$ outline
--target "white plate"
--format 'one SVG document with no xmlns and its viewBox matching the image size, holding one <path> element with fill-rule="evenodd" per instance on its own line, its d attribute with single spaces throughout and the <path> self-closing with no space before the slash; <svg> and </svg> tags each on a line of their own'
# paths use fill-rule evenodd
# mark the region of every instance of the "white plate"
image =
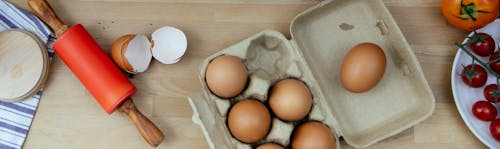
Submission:
<svg viewBox="0 0 500 149">
<path fill-rule="evenodd" d="M 490 122 L 485 122 L 478 119 L 472 114 L 472 105 L 477 101 L 482 100 L 486 100 L 483 94 L 484 87 L 490 84 L 496 83 L 496 79 L 492 74 L 488 74 L 488 79 L 487 83 L 483 87 L 477 88 L 472 88 L 468 86 L 462 82 L 460 74 L 463 69 L 462 64 L 466 66 L 472 63 L 472 58 L 467 55 L 466 53 L 459 49 L 458 50 L 454 60 L 452 71 L 452 79 L 451 79 L 453 94 L 455 101 L 455 103 L 461 116 L 465 123 L 475 136 L 484 144 L 490 148 L 500 148 L 500 142 L 496 141 L 491 135 L 489 130 Z M 494 22 L 483 28 L 478 30 L 477 32 L 482 32 L 487 33 L 493 37 L 497 46 L 500 39 L 500 19 L 494 20 Z M 488 62 L 488 57 L 480 58 L 482 57 L 476 56 L 484 62 Z M 464 43 L 468 41 L 466 38 L 463 42 Z M 498 103 L 496 107 L 500 106 Z M 469 34 L 470 37 L 473 33 Z M 499 117 L 497 114 L 497 118 Z"/>
</svg>

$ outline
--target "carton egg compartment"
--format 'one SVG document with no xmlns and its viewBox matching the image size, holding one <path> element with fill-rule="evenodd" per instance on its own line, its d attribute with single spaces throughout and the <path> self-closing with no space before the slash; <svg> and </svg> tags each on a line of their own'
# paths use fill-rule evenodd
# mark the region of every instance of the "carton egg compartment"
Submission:
<svg viewBox="0 0 500 149">
<path fill-rule="evenodd" d="M 245 52 L 241 52 L 242 48 L 238 50 L 240 53 L 231 50 L 223 51 L 216 56 L 210 57 L 213 59 L 222 55 L 230 55 L 238 57 L 243 61 L 247 68 L 249 77 L 249 81 L 244 91 L 239 95 L 230 99 L 223 99 L 216 96 L 208 89 L 204 90 L 208 92 L 209 99 L 214 102 L 219 115 L 224 119 L 225 131 L 234 147 L 239 149 L 248 148 L 254 148 L 261 144 L 270 142 L 280 144 L 286 147 L 290 146 L 292 134 L 295 127 L 304 122 L 312 120 L 321 122 L 333 129 L 333 125 L 332 120 L 327 120 L 324 114 L 324 109 L 326 105 L 320 106 L 318 93 L 320 88 L 312 85 L 312 74 L 308 73 L 303 69 L 305 64 L 298 57 L 296 51 L 292 50 L 291 46 L 281 34 L 280 36 L 263 34 L 250 41 Z M 271 128 L 266 137 L 257 143 L 249 144 L 243 143 L 233 138 L 227 126 L 227 116 L 231 106 L 243 99 L 256 99 L 265 104 L 272 116 Z M 295 122 L 290 122 L 282 121 L 274 115 L 267 101 L 269 96 L 272 85 L 281 80 L 289 78 L 293 78 L 301 81 L 305 83 L 313 95 L 313 103 L 310 113 L 302 120 Z M 336 135 L 335 131 L 331 132 Z"/>
</svg>

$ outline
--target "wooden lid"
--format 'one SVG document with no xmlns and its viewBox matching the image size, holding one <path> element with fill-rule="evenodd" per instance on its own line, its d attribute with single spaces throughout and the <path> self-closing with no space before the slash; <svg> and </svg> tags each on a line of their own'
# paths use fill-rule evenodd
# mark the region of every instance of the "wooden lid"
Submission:
<svg viewBox="0 0 500 149">
<path fill-rule="evenodd" d="M 29 32 L 21 30 L 7 30 L 0 33 L 0 101 L 5 101 L 12 102 L 24 100 L 36 94 L 41 88 L 47 76 L 49 64 L 49 60 L 48 53 L 43 42 L 40 41 L 37 36 Z"/>
</svg>

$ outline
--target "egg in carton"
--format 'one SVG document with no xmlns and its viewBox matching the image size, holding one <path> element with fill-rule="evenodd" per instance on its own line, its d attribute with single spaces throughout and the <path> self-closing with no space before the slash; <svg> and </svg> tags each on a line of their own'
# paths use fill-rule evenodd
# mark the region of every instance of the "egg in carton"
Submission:
<svg viewBox="0 0 500 149">
<path fill-rule="evenodd" d="M 204 63 L 201 67 L 200 79 L 205 80 L 202 84 L 204 91 L 202 96 L 207 97 L 208 101 L 204 108 L 205 112 L 199 111 L 195 113 L 212 113 L 207 118 L 213 119 L 211 125 L 204 126 L 208 132 L 212 131 L 211 138 L 219 141 L 212 142 L 211 146 L 214 148 L 251 148 L 261 144 L 270 142 L 277 143 L 284 146 L 289 146 L 291 141 L 292 133 L 295 127 L 306 121 L 318 121 L 328 126 L 332 134 L 336 134 L 334 126 L 335 121 L 327 110 L 322 108 L 327 104 L 319 98 L 324 98 L 319 94 L 319 90 L 312 75 L 305 65 L 304 61 L 293 49 L 285 37 L 279 32 L 272 30 L 268 30 L 257 34 L 242 42 L 237 46 L 229 48 L 211 56 Z M 310 111 L 304 119 L 292 122 L 285 121 L 281 120 L 273 114 L 271 128 L 264 139 L 253 143 L 247 144 L 240 141 L 232 136 L 227 124 L 227 117 L 231 107 L 236 103 L 242 100 L 249 99 L 256 99 L 263 103 L 269 108 L 268 99 L 272 85 L 282 80 L 291 78 L 296 79 L 305 83 L 312 95 L 313 104 Z M 206 83 L 206 72 L 208 65 L 211 61 L 220 56 L 235 56 L 242 60 L 248 71 L 248 82 L 244 90 L 241 94 L 228 99 L 218 96 L 211 91 Z M 197 117 L 203 119 L 201 115 L 197 115 L 193 117 L 195 122 L 202 123 Z M 191 99 L 190 101 L 193 106 L 201 106 L 194 103 Z M 337 143 L 339 138 L 335 136 Z M 215 142 L 227 142 L 221 144 Z M 240 49 L 245 46 L 244 50 Z M 270 108 L 267 109 L 272 112 Z"/>
<path fill-rule="evenodd" d="M 207 58 L 201 65 L 199 77 L 203 91 L 188 98 L 194 112 L 193 121 L 201 126 L 208 143 L 212 149 L 237 148 L 253 148 L 263 143 L 274 142 L 290 148 L 292 137 L 300 124 L 307 121 L 318 121 L 326 125 L 335 136 L 338 145 L 338 138 L 342 137 L 347 144 L 359 148 L 366 147 L 403 131 L 424 120 L 430 116 L 434 109 L 434 97 L 425 79 L 421 68 L 414 54 L 382 0 L 326 0 L 296 16 L 291 24 L 290 31 L 292 37 L 289 41 L 279 31 L 267 30 L 256 34 Z M 307 117 L 299 121 L 289 122 L 273 117 L 271 127 L 265 138 L 250 144 L 243 143 L 234 138 L 229 130 L 226 122 L 228 113 L 232 105 L 243 99 L 250 98 L 256 98 L 267 105 L 270 88 L 277 82 L 289 78 L 295 78 L 303 82 L 308 86 L 313 98 L 312 108 Z M 364 93 L 353 93 L 344 88 L 340 79 L 340 68 L 344 58 L 351 48 L 366 41 L 380 46 L 385 54 L 387 63 L 385 73 L 377 85 Z M 248 71 L 248 83 L 243 92 L 237 96 L 229 99 L 223 99 L 213 94 L 207 86 L 205 78 L 205 73 L 207 66 L 212 60 L 221 55 L 228 55 L 237 57 L 242 60 Z"/>
</svg>

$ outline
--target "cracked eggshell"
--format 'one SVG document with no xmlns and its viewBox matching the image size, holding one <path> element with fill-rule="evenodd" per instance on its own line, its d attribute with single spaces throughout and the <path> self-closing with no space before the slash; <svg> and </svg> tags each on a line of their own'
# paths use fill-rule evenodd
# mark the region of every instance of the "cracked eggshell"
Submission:
<svg viewBox="0 0 500 149">
<path fill-rule="evenodd" d="M 136 35 L 129 34 L 121 37 L 116 40 L 112 45 L 111 50 L 110 50 L 112 58 L 118 66 L 128 73 L 137 74 L 146 71 L 150 63 L 152 58 L 152 54 L 150 50 L 151 44 L 149 40 L 146 36 L 140 34 Z"/>
<path fill-rule="evenodd" d="M 152 40 L 153 46 L 151 50 L 154 58 L 164 64 L 172 64 L 178 62 L 184 54 L 187 48 L 187 39 L 184 33 L 180 30 L 174 27 L 169 26 L 165 26 L 158 29 L 153 32 L 152 36 Z"/>
</svg>

